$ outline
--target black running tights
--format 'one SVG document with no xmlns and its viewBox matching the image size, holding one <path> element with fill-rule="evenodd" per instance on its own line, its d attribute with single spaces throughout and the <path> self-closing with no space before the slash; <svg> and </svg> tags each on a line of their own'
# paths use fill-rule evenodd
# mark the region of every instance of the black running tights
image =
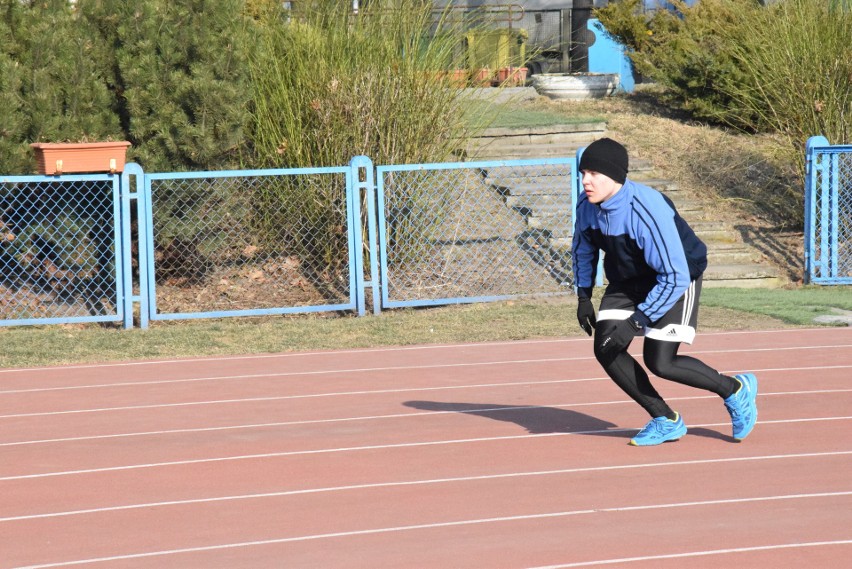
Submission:
<svg viewBox="0 0 852 569">
<path fill-rule="evenodd" d="M 715 393 L 724 398 L 730 396 L 739 386 L 737 381 L 716 371 L 697 359 L 676 354 L 681 343 L 653 340 L 645 337 L 643 355 L 644 361 L 649 370 L 658 377 Z M 648 374 L 637 361 L 624 350 L 615 354 L 603 355 L 599 350 L 602 334 L 595 334 L 595 355 L 607 373 L 618 386 L 649 413 L 651 417 L 667 416 L 671 418 L 675 414 L 651 384 Z"/>
</svg>

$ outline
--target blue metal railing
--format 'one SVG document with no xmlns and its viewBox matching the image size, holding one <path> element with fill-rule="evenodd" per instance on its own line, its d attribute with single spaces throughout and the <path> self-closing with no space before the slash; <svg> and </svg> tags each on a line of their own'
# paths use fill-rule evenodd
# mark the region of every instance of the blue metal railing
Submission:
<svg viewBox="0 0 852 569">
<path fill-rule="evenodd" d="M 33 176 L 10 176 L 0 177 L 0 292 L 0 325 L 49 324 L 92 322 L 102 323 L 123 321 L 126 306 L 121 301 L 125 295 L 125 282 L 121 277 L 127 251 L 122 245 L 120 206 L 120 176 L 113 174 L 95 175 Z"/>
<path fill-rule="evenodd" d="M 564 294 L 571 291 L 570 247 L 574 158 L 377 166 L 378 213 L 381 268 L 382 306 L 389 308 L 492 301 L 518 296 Z"/>
<path fill-rule="evenodd" d="M 360 238 L 359 204 L 352 190 L 355 185 L 353 167 L 341 167 L 149 174 L 145 175 L 144 200 L 147 218 L 139 237 L 147 243 L 146 283 L 148 318 L 154 320 L 252 316 L 359 309 L 357 280 L 361 277 L 356 241 Z"/>
<path fill-rule="evenodd" d="M 577 191 L 576 158 L 375 166 L 368 157 L 360 156 L 339 167 L 174 173 L 147 173 L 131 162 L 121 174 L 0 177 L 1 256 L 0 325 L 100 322 L 147 327 L 151 321 L 347 311 L 361 315 L 386 308 L 490 301 L 518 296 L 571 294 L 570 253 L 573 202 Z"/>
<path fill-rule="evenodd" d="M 820 136 L 809 139 L 806 150 L 805 207 L 805 241 L 804 245 L 805 267 L 805 282 L 819 284 L 852 284 L 852 145 L 830 145 L 825 137 Z"/>
<path fill-rule="evenodd" d="M 137 164 L 128 164 L 122 174 L 0 177 L 0 326 L 35 324 L 108 323 L 147 327 L 150 321 L 319 312 L 353 311 L 359 315 L 388 308 L 482 302 L 525 296 L 572 294 L 570 253 L 574 212 L 580 185 L 576 167 L 581 151 L 574 157 L 547 159 L 374 166 L 368 157 L 359 156 L 339 167 L 179 173 L 145 173 Z M 852 284 L 852 146 L 831 146 L 824 137 L 813 137 L 806 146 L 805 251 L 806 282 L 825 284 Z"/>
</svg>

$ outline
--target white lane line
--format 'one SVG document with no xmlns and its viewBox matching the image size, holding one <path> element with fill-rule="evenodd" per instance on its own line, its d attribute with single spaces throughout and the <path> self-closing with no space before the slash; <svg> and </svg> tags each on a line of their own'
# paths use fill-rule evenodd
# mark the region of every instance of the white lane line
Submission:
<svg viewBox="0 0 852 569">
<path fill-rule="evenodd" d="M 573 516 L 680 508 L 793 500 L 801 500 L 842 497 L 852 495 L 851 491 L 806 494 L 778 495 L 743 498 L 643 505 L 639 506 L 590 509 L 462 520 L 419 524 L 317 534 L 271 539 L 192 547 L 168 550 L 153 551 L 35 565 L 16 569 L 45 569 L 108 562 L 186 554 L 241 548 L 329 539 L 336 539 L 360 536 L 475 525 L 561 518 Z"/>
<path fill-rule="evenodd" d="M 0 448 L 4 447 L 111 439 L 133 437 L 156 436 L 175 434 L 201 433 L 238 430 L 244 430 L 349 422 L 407 418 L 416 418 L 435 415 L 493 413 L 507 411 L 542 409 L 568 409 L 578 407 L 585 407 L 630 404 L 634 401 L 627 399 L 579 403 L 502 406 L 463 409 L 432 410 L 421 412 L 398 413 L 381 415 L 343 417 L 332 418 L 216 426 L 119 433 L 6 442 L 0 443 Z M 761 398 L 776 396 L 822 395 L 852 392 L 851 389 L 840 389 L 776 392 L 760 392 Z M 698 395 L 694 396 L 668 397 L 667 401 L 688 401 L 718 399 L 716 395 Z M 516 385 L 525 385 L 600 380 L 605 378 L 596 378 L 584 380 L 564 380 L 552 382 L 524 382 Z"/>
<path fill-rule="evenodd" d="M 0 374 L 28 372 L 40 372 L 53 369 L 65 370 L 84 369 L 101 369 L 186 364 L 196 365 L 200 363 L 257 360 L 284 359 L 319 357 L 333 357 L 337 355 L 429 351 L 445 349 L 449 350 L 474 348 L 483 347 L 488 348 L 492 347 L 537 344 L 573 343 L 585 341 L 589 342 L 588 338 L 564 338 L 559 339 L 521 340 L 516 341 L 467 343 L 451 344 L 434 344 L 410 346 L 398 346 L 371 348 L 360 348 L 320 351 L 288 352 L 265 354 L 255 354 L 224 356 L 194 357 L 139 361 L 62 365 L 26 368 L 12 368 L 0 369 Z"/>
<path fill-rule="evenodd" d="M 489 388 L 508 386 L 566 383 L 607 380 L 605 376 L 559 380 L 508 382 L 444 386 L 365 390 L 259 397 L 216 400 L 206 400 L 175 403 L 167 403 L 67 410 L 23 413 L 0 415 L 0 419 L 6 419 L 49 416 L 88 413 L 96 413 L 182 407 L 289 400 L 396 393 Z M 842 369 L 851 369 L 852 365 L 833 365 L 831 366 L 814 366 L 791 368 L 761 368 L 749 370 L 755 373 L 801 371 L 812 371 Z M 721 370 L 725 373 L 733 373 L 737 370 Z"/>
<path fill-rule="evenodd" d="M 713 550 L 697 551 L 672 554 L 663 554 L 647 556 L 599 560 L 534 567 L 529 569 L 567 569 L 571 568 L 604 565 L 621 564 L 645 561 L 652 561 L 668 559 L 678 559 L 719 555 L 789 549 L 843 545 L 852 544 L 852 539 L 846 540 L 788 543 Z"/>
<path fill-rule="evenodd" d="M 260 379 L 341 374 L 370 373 L 398 371 L 477 367 L 569 362 L 574 361 L 594 361 L 594 356 L 591 354 L 583 356 L 551 358 L 515 359 L 495 361 L 471 362 L 461 362 L 446 364 L 428 364 L 327 369 L 298 371 L 197 377 L 93 384 L 0 390 L 0 395 L 5 395 L 60 391 L 65 391 L 173 384 L 233 380 Z M 851 345 L 839 344 L 770 348 L 724 349 L 686 351 L 682 354 L 694 356 L 721 353 L 728 355 L 735 353 L 748 353 L 830 349 L 848 349 Z M 782 370 L 787 369 L 811 369 L 809 368 L 777 368 Z M 839 365 L 834 367 L 843 368 L 852 366 Z M 641 354 L 635 353 L 634 357 L 641 358 Z"/>
<path fill-rule="evenodd" d="M 468 362 L 445 364 L 389 366 L 316 370 L 235 375 L 196 377 L 187 378 L 113 383 L 21 389 L 0 391 L 0 395 L 57 391 L 144 386 L 230 380 L 263 379 L 281 377 L 315 376 L 319 375 L 369 373 L 393 371 L 400 371 L 454 368 L 460 368 L 532 364 L 576 361 L 593 359 L 593 356 L 584 357 L 550 358 L 506 360 L 479 362 Z"/>
<path fill-rule="evenodd" d="M 528 385 L 573 383 L 591 381 L 600 381 L 607 378 L 602 377 L 559 380 L 531 381 L 463 385 L 432 387 L 418 387 L 351 391 L 262 397 L 216 400 L 208 400 L 185 402 L 102 408 L 96 408 L 60 411 L 0 415 L 0 419 L 87 413 L 93 413 L 145 409 L 225 404 L 266 401 L 275 401 L 332 397 L 398 393 L 469 389 L 522 386 Z"/>
<path fill-rule="evenodd" d="M 54 369 L 66 370 L 75 369 L 100 369 L 181 364 L 193 365 L 206 362 L 217 362 L 315 357 L 327 357 L 339 354 L 384 353 L 464 349 L 483 347 L 487 348 L 505 346 L 591 342 L 587 337 L 572 337 L 570 338 L 538 339 L 449 344 L 433 344 L 410 346 L 397 346 L 370 348 L 356 348 L 352 349 L 277 353 L 273 354 L 255 354 L 224 356 L 205 356 L 193 358 L 180 358 L 124 362 L 114 362 L 91 364 L 79 364 L 24 368 L 10 368 L 0 369 L 0 375 L 9 373 L 38 372 Z M 843 335 L 844 329 L 835 327 L 826 327 L 822 328 L 804 328 L 708 332 L 702 333 L 700 337 L 741 335 L 792 334 L 799 336 L 805 334 L 812 334 L 816 335 L 829 333 L 832 340 Z"/>
<path fill-rule="evenodd" d="M 570 432 L 544 433 L 430 441 L 426 441 L 346 447 L 275 452 L 244 455 L 236 455 L 141 464 L 29 474 L 16 475 L 0 477 L 0 482 L 7 481 L 124 471 L 211 463 L 286 457 L 405 448 L 477 443 L 548 437 L 607 434 L 626 432 L 636 432 L 636 428 L 612 428 Z M 852 416 L 826 417 L 759 421 L 762 426 L 777 424 L 784 424 L 851 420 Z M 719 423 L 691 424 L 692 428 L 730 427 L 730 422 Z"/>
<path fill-rule="evenodd" d="M 46 513 L 14 516 L 0 518 L 0 523 L 39 519 L 73 516 L 131 510 L 245 500 L 286 497 L 291 496 L 372 489 L 442 484 L 571 474 L 685 466 L 810 458 L 828 458 L 852 455 L 852 450 L 840 451 L 720 458 L 603 466 L 583 467 L 541 471 L 515 472 L 508 473 L 405 481 L 374 483 L 273 492 L 154 502 Z"/>
</svg>

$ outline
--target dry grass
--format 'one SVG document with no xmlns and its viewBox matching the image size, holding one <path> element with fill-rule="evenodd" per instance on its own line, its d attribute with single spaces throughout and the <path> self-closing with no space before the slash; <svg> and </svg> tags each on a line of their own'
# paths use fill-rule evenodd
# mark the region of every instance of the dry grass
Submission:
<svg viewBox="0 0 852 569">
<path fill-rule="evenodd" d="M 402 309 L 385 311 L 379 316 L 370 315 L 365 317 L 320 315 L 165 322 L 156 323 L 148 330 L 129 330 L 83 325 L 0 328 L 0 339 L 4 346 L 0 359 L 0 368 L 13 368 L 98 362 L 348 349 L 408 345 L 489 342 L 544 338 L 586 337 L 576 322 L 576 298 L 568 297 L 452 306 L 423 309 Z M 728 308 L 704 306 L 700 308 L 700 332 L 791 328 L 797 325 L 766 315 L 742 313 Z"/>
</svg>

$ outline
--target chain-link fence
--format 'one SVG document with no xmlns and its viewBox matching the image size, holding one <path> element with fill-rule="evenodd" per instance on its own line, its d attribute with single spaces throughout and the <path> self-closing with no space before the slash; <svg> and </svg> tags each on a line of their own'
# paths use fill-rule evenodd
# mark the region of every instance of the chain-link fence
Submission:
<svg viewBox="0 0 852 569">
<path fill-rule="evenodd" d="M 152 291 L 151 319 L 267 314 L 308 310 L 312 307 L 328 310 L 351 308 L 353 295 L 352 272 L 353 252 L 349 214 L 348 168 L 148 175 L 150 195 L 149 287 Z"/>
<path fill-rule="evenodd" d="M 809 140 L 806 160 L 808 167 L 806 179 L 806 203 L 805 252 L 806 280 L 821 284 L 852 284 L 852 146 L 830 146 L 824 137 L 816 137 Z"/>
<path fill-rule="evenodd" d="M 66 176 L 59 178 L 40 176 L 0 177 L 0 325 L 94 321 L 102 322 L 120 320 L 120 308 L 117 302 L 121 285 L 116 276 L 116 209 L 119 176 L 110 175 L 95 176 Z"/>
<path fill-rule="evenodd" d="M 0 324 L 11 324 L 124 321 L 125 328 L 155 320 L 357 310 L 362 315 L 369 300 L 375 313 L 386 307 L 485 301 L 511 297 L 571 293 L 570 252 L 576 158 L 387 166 L 375 168 L 367 157 L 355 157 L 348 166 L 329 168 L 147 174 L 131 163 L 122 175 L 29 176 L 0 178 L 0 275 Z"/>
<path fill-rule="evenodd" d="M 374 309 L 485 301 L 522 296 L 572 293 L 570 252 L 577 158 L 384 166 L 375 167 L 363 156 L 337 168 L 149 174 L 130 164 L 142 192 L 132 192 L 124 175 L 0 176 L 0 325 L 48 323 L 131 321 L 134 301 L 148 320 L 352 310 L 363 312 L 365 291 L 372 286 Z M 822 136 L 809 141 L 807 153 L 805 262 L 810 283 L 852 284 L 852 146 L 832 146 Z"/>
<path fill-rule="evenodd" d="M 571 292 L 570 240 L 572 223 L 573 159 L 553 159 L 416 166 L 381 166 L 377 168 L 380 216 L 380 238 L 382 273 L 382 306 L 393 307 L 480 301 L 515 296 L 567 293 Z"/>
</svg>

